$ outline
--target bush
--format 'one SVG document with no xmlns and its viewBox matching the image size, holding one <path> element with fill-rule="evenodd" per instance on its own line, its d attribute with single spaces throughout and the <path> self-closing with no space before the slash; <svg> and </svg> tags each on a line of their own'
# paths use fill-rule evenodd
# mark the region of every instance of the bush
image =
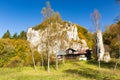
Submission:
<svg viewBox="0 0 120 80">
<path fill-rule="evenodd" d="M 4 67 L 9 67 L 13 68 L 14 67 L 18 67 L 23 66 L 24 61 L 23 60 L 22 61 L 20 57 L 16 56 L 12 58 L 5 64 L 4 63 Z"/>
</svg>

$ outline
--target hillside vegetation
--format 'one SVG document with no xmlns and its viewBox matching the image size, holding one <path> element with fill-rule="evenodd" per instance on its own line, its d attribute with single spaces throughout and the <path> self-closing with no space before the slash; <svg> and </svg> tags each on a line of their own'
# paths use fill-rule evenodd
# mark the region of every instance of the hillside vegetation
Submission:
<svg viewBox="0 0 120 80">
<path fill-rule="evenodd" d="M 119 52 L 120 46 L 120 21 L 118 21 L 118 22 L 107 27 L 105 31 L 103 33 L 103 39 L 105 46 L 106 51 L 109 51 L 111 55 L 111 57 L 115 58 L 119 58 L 120 54 L 119 55 L 120 50 Z"/>
<path fill-rule="evenodd" d="M 0 39 L 0 67 L 14 67 L 21 66 L 30 65 L 31 63 L 31 56 L 30 51 L 29 44 L 26 40 L 16 39 L 18 40 L 14 39 Z"/>
</svg>

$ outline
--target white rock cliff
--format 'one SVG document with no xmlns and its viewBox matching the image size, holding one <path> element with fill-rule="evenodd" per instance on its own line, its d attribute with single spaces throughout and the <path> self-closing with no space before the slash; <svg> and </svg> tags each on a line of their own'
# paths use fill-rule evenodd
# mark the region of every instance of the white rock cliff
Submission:
<svg viewBox="0 0 120 80">
<path fill-rule="evenodd" d="M 75 49 L 76 50 L 84 49 L 88 49 L 88 48 L 87 44 L 85 40 L 79 38 L 78 35 L 77 29 L 76 25 L 72 24 L 64 26 L 59 24 L 56 25 L 59 26 L 58 31 L 54 32 L 52 32 L 48 33 L 48 28 L 45 28 L 45 30 L 40 30 L 42 29 L 36 30 L 35 30 L 32 28 L 28 28 L 27 35 L 27 39 L 30 43 L 32 46 L 36 47 L 36 49 L 40 52 L 42 52 L 46 50 L 47 48 L 48 50 L 48 52 L 52 54 L 53 53 L 55 54 L 61 50 L 65 51 L 66 49 L 71 48 Z"/>
</svg>

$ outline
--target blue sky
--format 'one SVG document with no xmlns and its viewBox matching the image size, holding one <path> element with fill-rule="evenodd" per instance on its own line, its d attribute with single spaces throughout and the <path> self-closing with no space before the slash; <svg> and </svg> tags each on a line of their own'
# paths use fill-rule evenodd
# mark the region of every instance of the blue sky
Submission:
<svg viewBox="0 0 120 80">
<path fill-rule="evenodd" d="M 114 20 L 113 20 L 119 13 L 118 5 L 115 4 L 115 0 L 0 0 L 0 37 L 5 33 L 7 29 L 10 30 L 11 34 L 14 34 L 16 32 L 18 33 L 23 30 L 26 31 L 28 27 L 32 27 L 36 25 L 41 23 L 42 22 L 42 18 L 41 11 L 44 6 L 45 8 L 45 2 L 48 1 L 51 3 L 51 7 L 55 10 L 53 11 L 58 11 L 61 15 L 62 19 L 65 20 L 75 23 L 79 24 L 84 27 L 90 30 L 91 31 L 93 27 L 93 25 L 91 21 L 90 14 L 93 13 L 94 9 L 96 9 L 100 12 L 101 16 L 101 26 L 102 28 L 114 23 Z"/>
</svg>

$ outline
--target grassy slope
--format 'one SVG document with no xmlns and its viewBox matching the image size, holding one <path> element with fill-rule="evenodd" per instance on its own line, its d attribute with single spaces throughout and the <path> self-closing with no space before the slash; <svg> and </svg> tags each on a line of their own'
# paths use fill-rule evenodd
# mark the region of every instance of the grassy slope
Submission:
<svg viewBox="0 0 120 80">
<path fill-rule="evenodd" d="M 53 68 L 56 66 L 51 66 L 51 73 L 47 73 L 47 71 L 44 71 L 46 70 L 39 68 L 41 67 L 37 67 L 37 71 L 34 71 L 33 68 L 29 67 L 19 68 L 11 68 L 13 69 L 5 68 L 0 68 L 0 80 L 120 80 L 120 70 L 116 70 L 114 71 L 111 66 L 110 70 L 107 66 L 110 64 L 101 64 L 103 65 L 101 66 L 106 68 L 102 68 L 100 69 L 102 70 L 98 71 L 97 63 L 96 62 L 92 63 L 94 62 L 78 61 L 80 62 L 69 62 L 63 65 L 59 65 L 59 70 L 57 71 Z"/>
</svg>

